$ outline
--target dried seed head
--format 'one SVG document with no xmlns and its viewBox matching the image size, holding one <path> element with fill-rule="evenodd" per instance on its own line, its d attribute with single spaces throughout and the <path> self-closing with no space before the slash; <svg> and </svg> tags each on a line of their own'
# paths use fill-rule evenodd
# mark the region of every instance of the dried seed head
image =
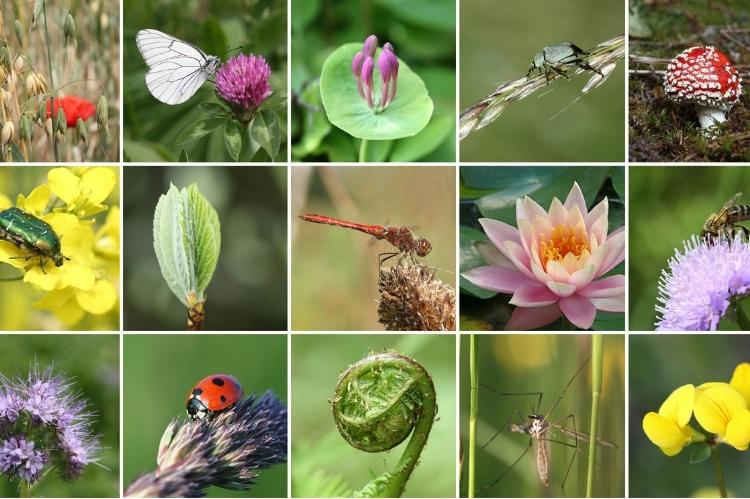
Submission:
<svg viewBox="0 0 750 499">
<path fill-rule="evenodd" d="M 11 120 L 7 120 L 4 124 L 2 128 L 2 132 L 0 134 L 0 145 L 6 147 L 15 137 L 15 126 Z"/>
<path fill-rule="evenodd" d="M 106 96 L 102 94 L 99 99 L 98 104 L 97 102 L 96 120 L 99 127 L 100 128 L 108 129 L 108 104 Z"/>
<path fill-rule="evenodd" d="M 65 19 L 64 26 L 64 46 L 67 46 L 68 42 L 72 42 L 77 49 L 77 44 L 76 27 L 75 22 L 71 14 L 68 13 Z"/>
<path fill-rule="evenodd" d="M 45 119 L 44 124 L 45 122 L 45 129 L 48 136 L 51 136 L 53 131 L 52 124 L 52 118 L 50 117 Z"/>
<path fill-rule="evenodd" d="M 0 67 L 0 86 L 1 86 L 6 82 L 7 78 L 7 74 L 5 70 L 1 65 Z"/>
<path fill-rule="evenodd" d="M 9 74 L 12 69 L 12 66 L 10 57 L 10 53 L 7 46 L 2 46 L 0 49 L 0 64 Z"/>
<path fill-rule="evenodd" d="M 47 119 L 48 100 L 44 98 L 39 104 L 37 111 L 36 117 L 36 121 L 41 125 L 43 125 Z"/>
<path fill-rule="evenodd" d="M 406 259 L 394 267 L 381 269 L 379 280 L 380 303 L 378 307 L 379 321 L 387 330 L 406 331 L 436 331 L 455 330 L 455 290 L 435 277 L 435 270 L 423 265 L 410 263 Z"/>
<path fill-rule="evenodd" d="M 41 93 L 47 93 L 49 90 L 49 86 L 45 78 L 44 77 L 41 73 L 36 73 L 35 71 L 35 76 L 39 85 L 41 89 Z"/>
<path fill-rule="evenodd" d="M 80 118 L 78 118 L 76 124 L 76 129 L 77 135 L 79 142 L 81 142 L 86 146 L 88 146 L 88 132 L 85 125 L 84 121 Z"/>
<path fill-rule="evenodd" d="M 19 127 L 19 137 L 27 142 L 32 140 L 34 135 L 34 128 L 33 124 L 32 119 L 28 113 L 24 113 L 20 118 Z"/>
<path fill-rule="evenodd" d="M 64 134 L 66 130 L 67 124 L 66 114 L 65 113 L 62 106 L 58 107 L 57 115 L 56 128 L 59 133 Z"/>
<path fill-rule="evenodd" d="M 24 57 L 20 55 L 16 57 L 14 64 L 14 68 L 16 73 L 21 73 L 24 69 L 26 65 L 26 61 Z"/>
</svg>

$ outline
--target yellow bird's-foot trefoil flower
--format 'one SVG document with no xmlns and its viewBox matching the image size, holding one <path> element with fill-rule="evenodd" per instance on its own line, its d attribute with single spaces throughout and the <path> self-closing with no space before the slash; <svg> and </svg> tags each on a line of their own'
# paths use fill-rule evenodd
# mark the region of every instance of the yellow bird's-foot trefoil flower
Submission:
<svg viewBox="0 0 750 499">
<path fill-rule="evenodd" d="M 703 428 L 709 432 L 716 435 L 715 439 L 719 443 L 725 443 L 732 446 L 741 451 L 747 450 L 750 443 L 750 412 L 747 408 L 747 402 L 742 393 L 730 384 L 713 382 L 699 386 L 696 390 L 694 412 L 696 419 Z"/>
<path fill-rule="evenodd" d="M 692 384 L 687 384 L 678 388 L 671 393 L 660 407 L 658 413 L 650 412 L 643 417 L 643 428 L 648 438 L 668 456 L 673 456 L 677 454 L 686 446 L 693 442 L 705 440 L 705 437 L 689 425 L 695 403 L 696 389 Z"/>
</svg>

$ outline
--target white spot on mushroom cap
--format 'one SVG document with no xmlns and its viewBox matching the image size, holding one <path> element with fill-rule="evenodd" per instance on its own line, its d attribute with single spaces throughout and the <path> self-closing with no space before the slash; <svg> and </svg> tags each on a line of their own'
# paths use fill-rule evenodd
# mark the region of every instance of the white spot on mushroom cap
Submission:
<svg viewBox="0 0 750 499">
<path fill-rule="evenodd" d="M 670 99 L 678 101 L 692 101 L 707 105 L 725 108 L 727 111 L 738 101 L 741 94 L 741 82 L 737 71 L 722 53 L 712 46 L 706 47 L 690 47 L 679 54 L 668 64 L 664 80 L 664 88 L 667 95 Z M 690 52 L 701 51 L 696 55 Z M 723 87 L 721 81 L 726 83 Z"/>
</svg>

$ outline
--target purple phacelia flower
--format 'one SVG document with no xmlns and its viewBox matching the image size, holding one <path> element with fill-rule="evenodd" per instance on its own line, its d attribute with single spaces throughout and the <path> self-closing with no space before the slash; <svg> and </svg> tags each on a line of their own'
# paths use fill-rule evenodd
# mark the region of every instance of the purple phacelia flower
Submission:
<svg viewBox="0 0 750 499">
<path fill-rule="evenodd" d="M 694 236 L 689 240 L 684 242 L 684 252 L 677 251 L 668 263 L 669 269 L 663 270 L 659 282 L 659 295 L 657 299 L 661 304 L 656 306 L 656 310 L 659 315 L 656 322 L 656 330 L 671 331 L 702 331 L 717 330 L 720 320 L 729 310 L 733 298 L 742 296 L 750 291 L 750 246 L 739 236 L 732 240 L 726 238 L 706 240 Z"/>
<path fill-rule="evenodd" d="M 35 449 L 34 441 L 28 441 L 22 437 L 11 437 L 2 442 L 0 449 L 0 470 L 11 478 L 17 476 L 29 483 L 33 483 L 39 478 L 46 463 L 46 458 L 43 452 Z"/>
<path fill-rule="evenodd" d="M 352 71 L 355 77 L 358 91 L 361 97 L 367 102 L 368 106 L 376 112 L 384 110 L 395 97 L 399 64 L 392 45 L 386 42 L 377 59 L 377 64 L 381 77 L 381 94 L 379 102 L 373 102 L 373 72 L 375 64 L 375 56 L 378 41 L 376 35 L 370 35 L 363 44 L 363 50 L 356 53 L 352 61 Z"/>
<path fill-rule="evenodd" d="M 8 388 L 9 389 L 0 389 L 0 425 L 3 419 L 11 423 L 15 422 L 18 417 L 19 411 L 23 408 L 23 403 L 19 396 L 13 390 Z M 1 382 L 5 384 L 6 380 Z"/>
<path fill-rule="evenodd" d="M 244 121 L 248 121 L 259 107 L 272 93 L 269 81 L 271 71 L 270 67 L 262 56 L 240 54 L 231 58 L 218 69 L 215 80 L 217 95 L 231 106 L 238 118 Z"/>
</svg>

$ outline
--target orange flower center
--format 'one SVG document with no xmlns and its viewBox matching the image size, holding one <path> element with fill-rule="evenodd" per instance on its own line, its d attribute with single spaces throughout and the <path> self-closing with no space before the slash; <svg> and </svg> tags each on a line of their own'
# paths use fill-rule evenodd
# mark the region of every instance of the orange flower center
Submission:
<svg viewBox="0 0 750 499">
<path fill-rule="evenodd" d="M 580 224 L 574 227 L 563 225 L 558 225 L 554 227 L 547 241 L 542 241 L 540 253 L 542 264 L 545 269 L 548 261 L 555 261 L 562 262 L 566 255 L 573 254 L 578 259 L 584 251 L 590 251 L 589 240 L 584 225 Z"/>
</svg>

